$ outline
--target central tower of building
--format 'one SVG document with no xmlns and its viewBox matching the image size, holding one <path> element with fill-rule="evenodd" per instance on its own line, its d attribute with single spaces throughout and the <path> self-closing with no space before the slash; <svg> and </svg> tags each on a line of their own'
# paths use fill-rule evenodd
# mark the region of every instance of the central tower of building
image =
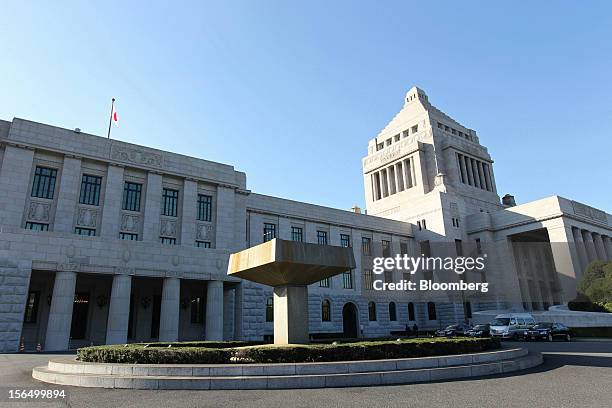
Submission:
<svg viewBox="0 0 612 408">
<path fill-rule="evenodd" d="M 485 147 L 481 145 L 475 131 L 462 125 L 432 105 L 424 91 L 414 86 L 406 94 L 402 108 L 377 136 L 368 142 L 368 155 L 362 160 L 365 190 L 365 199 L 368 214 L 409 222 L 415 225 L 414 231 L 417 239 L 436 241 L 451 241 L 465 238 L 463 223 L 465 216 L 476 213 L 495 211 L 503 208 L 497 192 L 491 157 Z"/>
</svg>

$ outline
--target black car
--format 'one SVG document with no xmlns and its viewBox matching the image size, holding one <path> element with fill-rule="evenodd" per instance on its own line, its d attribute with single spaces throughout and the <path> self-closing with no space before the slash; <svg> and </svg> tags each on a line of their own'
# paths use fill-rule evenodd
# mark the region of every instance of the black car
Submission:
<svg viewBox="0 0 612 408">
<path fill-rule="evenodd" d="M 471 337 L 490 337 L 490 325 L 488 324 L 480 324 L 473 327 L 465 332 L 465 335 Z"/>
<path fill-rule="evenodd" d="M 569 328 L 563 324 L 559 323 L 538 323 L 532 328 L 526 331 L 525 336 L 525 340 L 543 340 L 552 341 L 555 339 L 562 339 L 566 341 L 571 341 L 573 334 Z"/>
<path fill-rule="evenodd" d="M 466 324 L 452 324 L 443 329 L 439 330 L 435 332 L 436 337 L 445 337 L 462 336 L 472 327 Z"/>
</svg>

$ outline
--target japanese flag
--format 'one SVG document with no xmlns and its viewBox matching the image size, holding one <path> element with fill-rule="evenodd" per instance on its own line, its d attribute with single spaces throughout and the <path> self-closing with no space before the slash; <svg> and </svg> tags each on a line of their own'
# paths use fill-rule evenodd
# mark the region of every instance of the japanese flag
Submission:
<svg viewBox="0 0 612 408">
<path fill-rule="evenodd" d="M 111 119 L 113 123 L 117 126 L 118 126 L 118 118 L 116 109 L 114 104 L 113 102 L 112 110 Z"/>
</svg>

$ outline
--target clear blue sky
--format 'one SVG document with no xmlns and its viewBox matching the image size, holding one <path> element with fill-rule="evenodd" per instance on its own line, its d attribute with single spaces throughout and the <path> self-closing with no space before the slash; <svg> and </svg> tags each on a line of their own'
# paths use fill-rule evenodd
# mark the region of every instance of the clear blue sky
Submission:
<svg viewBox="0 0 612 408">
<path fill-rule="evenodd" d="M 121 125 L 113 131 L 114 138 L 230 164 L 247 173 L 248 187 L 256 192 L 341 208 L 364 203 L 361 164 L 369 139 L 375 136 L 401 107 L 404 94 L 414 84 L 426 90 L 431 102 L 467 126 L 476 130 L 493 157 L 499 193 L 512 192 L 519 203 L 557 194 L 612 212 L 612 79 L 612 3 L 563 1 L 521 2 L 481 2 L 369 1 L 202 1 L 180 4 L 143 2 L 84 2 L 2 1 L 0 32 L 0 118 L 10 120 L 15 116 L 105 136 L 111 98 L 116 96 Z"/>
</svg>

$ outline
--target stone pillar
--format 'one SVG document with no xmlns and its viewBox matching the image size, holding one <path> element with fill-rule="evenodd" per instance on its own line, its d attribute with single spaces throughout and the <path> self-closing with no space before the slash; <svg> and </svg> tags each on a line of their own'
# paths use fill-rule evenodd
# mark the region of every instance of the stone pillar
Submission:
<svg viewBox="0 0 612 408">
<path fill-rule="evenodd" d="M 146 196 L 144 202 L 143 241 L 155 242 L 159 242 L 160 228 L 161 202 L 162 198 L 162 175 L 151 172 L 148 171 L 146 189 Z"/>
<path fill-rule="evenodd" d="M 386 197 L 389 195 L 389 191 L 388 178 L 386 169 L 384 169 L 380 171 L 381 181 L 382 190 L 381 191 L 382 197 Z"/>
<path fill-rule="evenodd" d="M 30 179 L 32 171 L 34 151 L 28 149 L 15 147 L 6 145 L 5 148 L 0 170 L 0 199 L 0 225 L 5 226 L 22 227 L 22 219 L 26 203 L 26 199 L 30 194 Z"/>
<path fill-rule="evenodd" d="M 216 205 L 216 237 L 215 248 L 225 250 L 234 250 L 236 244 L 234 234 L 234 226 L 235 190 L 230 187 L 218 186 L 217 190 Z"/>
<path fill-rule="evenodd" d="M 74 216 L 79 197 L 81 181 L 81 159 L 65 156 L 61 173 L 59 186 L 56 186 L 57 200 L 56 212 L 53 226 L 53 230 L 57 232 L 66 232 L 73 233 L 74 221 Z"/>
<path fill-rule="evenodd" d="M 580 229 L 573 227 L 572 232 L 574 242 L 580 263 L 580 277 L 586 269 L 588 262 L 587 253 L 582 234 Z"/>
<path fill-rule="evenodd" d="M 24 315 L 30 281 L 32 262 L 24 260 L 16 262 L 13 262 L 5 258 L 0 260 L 0 353 L 17 352 L 19 349 L 24 319 Z M 1 247 L 4 242 L 0 242 Z"/>
<path fill-rule="evenodd" d="M 471 165 L 471 159 L 465 156 L 464 155 L 464 160 L 466 165 L 467 171 L 467 180 L 469 185 L 474 186 L 475 186 L 474 176 L 473 173 L 473 169 Z"/>
<path fill-rule="evenodd" d="M 403 165 L 401 161 L 396 164 L 395 165 L 395 172 L 397 184 L 398 192 L 403 191 L 405 188 L 403 172 Z"/>
<path fill-rule="evenodd" d="M 207 284 L 206 312 L 205 319 L 206 322 L 205 327 L 205 339 L 208 341 L 218 341 L 223 340 L 223 281 L 208 281 Z"/>
<path fill-rule="evenodd" d="M 235 302 L 234 301 L 234 288 L 224 288 L 223 291 L 223 340 L 232 340 L 234 331 L 233 324 L 233 318 L 234 312 L 233 310 Z"/>
<path fill-rule="evenodd" d="M 475 184 L 475 186 L 479 188 L 481 187 L 478 172 L 477 165 L 477 161 L 473 159 L 470 159 L 471 168 L 472 168 L 473 177 Z"/>
<path fill-rule="evenodd" d="M 76 272 L 57 271 L 55 278 L 45 340 L 45 351 L 50 351 L 67 350 L 69 346 L 70 333 L 77 275 Z"/>
<path fill-rule="evenodd" d="M 582 230 L 583 240 L 585 244 L 587 255 L 588 263 L 592 262 L 596 260 L 597 260 L 597 254 L 595 250 L 595 245 L 593 239 L 592 233 L 590 231 L 586 230 Z"/>
<path fill-rule="evenodd" d="M 494 191 L 490 173 L 490 169 L 489 165 L 485 163 L 483 166 L 484 174 L 485 178 L 488 188 L 489 191 Z"/>
<path fill-rule="evenodd" d="M 597 233 L 593 233 L 593 237 L 595 250 L 598 261 L 599 260 L 605 261 L 607 257 L 606 254 L 603 241 L 601 235 Z"/>
<path fill-rule="evenodd" d="M 395 183 L 395 179 L 394 168 L 393 166 L 388 166 L 387 169 L 387 176 L 389 188 L 389 195 L 394 195 L 397 191 L 397 187 Z"/>
<path fill-rule="evenodd" d="M 115 275 L 113 279 L 109 309 L 106 338 L 106 344 L 123 344 L 127 343 L 127 339 L 130 308 L 131 282 L 132 279 L 130 275 Z"/>
<path fill-rule="evenodd" d="M 242 332 L 243 322 L 242 313 L 243 315 L 243 287 L 244 283 L 238 283 L 234 290 L 234 340 L 242 340 L 243 336 Z"/>
<path fill-rule="evenodd" d="M 180 288 L 180 279 L 172 277 L 164 278 L 163 284 L 159 335 L 159 341 L 164 342 L 178 341 L 179 321 L 179 310 Z"/>
<path fill-rule="evenodd" d="M 557 273 L 557 277 L 562 293 L 560 300 L 564 303 L 573 300 L 576 296 L 576 279 L 581 276 L 580 267 L 580 262 L 573 240 L 573 234 L 570 226 L 563 223 L 556 223 L 558 224 L 545 225 L 547 229 L 550 241 L 554 267 Z"/>
<path fill-rule="evenodd" d="M 307 286 L 295 285 L 286 285 L 274 287 L 274 344 L 305 344 L 309 342 L 308 296 Z"/>
<path fill-rule="evenodd" d="M 104 198 L 104 203 L 100 227 L 100 236 L 111 238 L 118 238 L 120 227 L 120 212 L 122 207 L 124 184 L 124 168 L 120 166 L 109 164 L 107 172 L 106 183 Z"/>
<path fill-rule="evenodd" d="M 608 236 L 604 236 L 602 237 L 603 239 L 604 247 L 606 251 L 607 256 L 607 260 L 612 261 L 612 239 Z"/>
<path fill-rule="evenodd" d="M 182 214 L 181 221 L 181 237 L 180 244 L 190 246 L 194 246 L 196 237 L 197 201 L 198 199 L 197 182 L 194 180 L 185 179 L 183 186 Z"/>
<path fill-rule="evenodd" d="M 464 156 L 459 154 L 458 158 L 460 169 L 460 177 L 463 183 L 468 184 L 468 177 L 467 170 L 465 165 Z"/>
</svg>

